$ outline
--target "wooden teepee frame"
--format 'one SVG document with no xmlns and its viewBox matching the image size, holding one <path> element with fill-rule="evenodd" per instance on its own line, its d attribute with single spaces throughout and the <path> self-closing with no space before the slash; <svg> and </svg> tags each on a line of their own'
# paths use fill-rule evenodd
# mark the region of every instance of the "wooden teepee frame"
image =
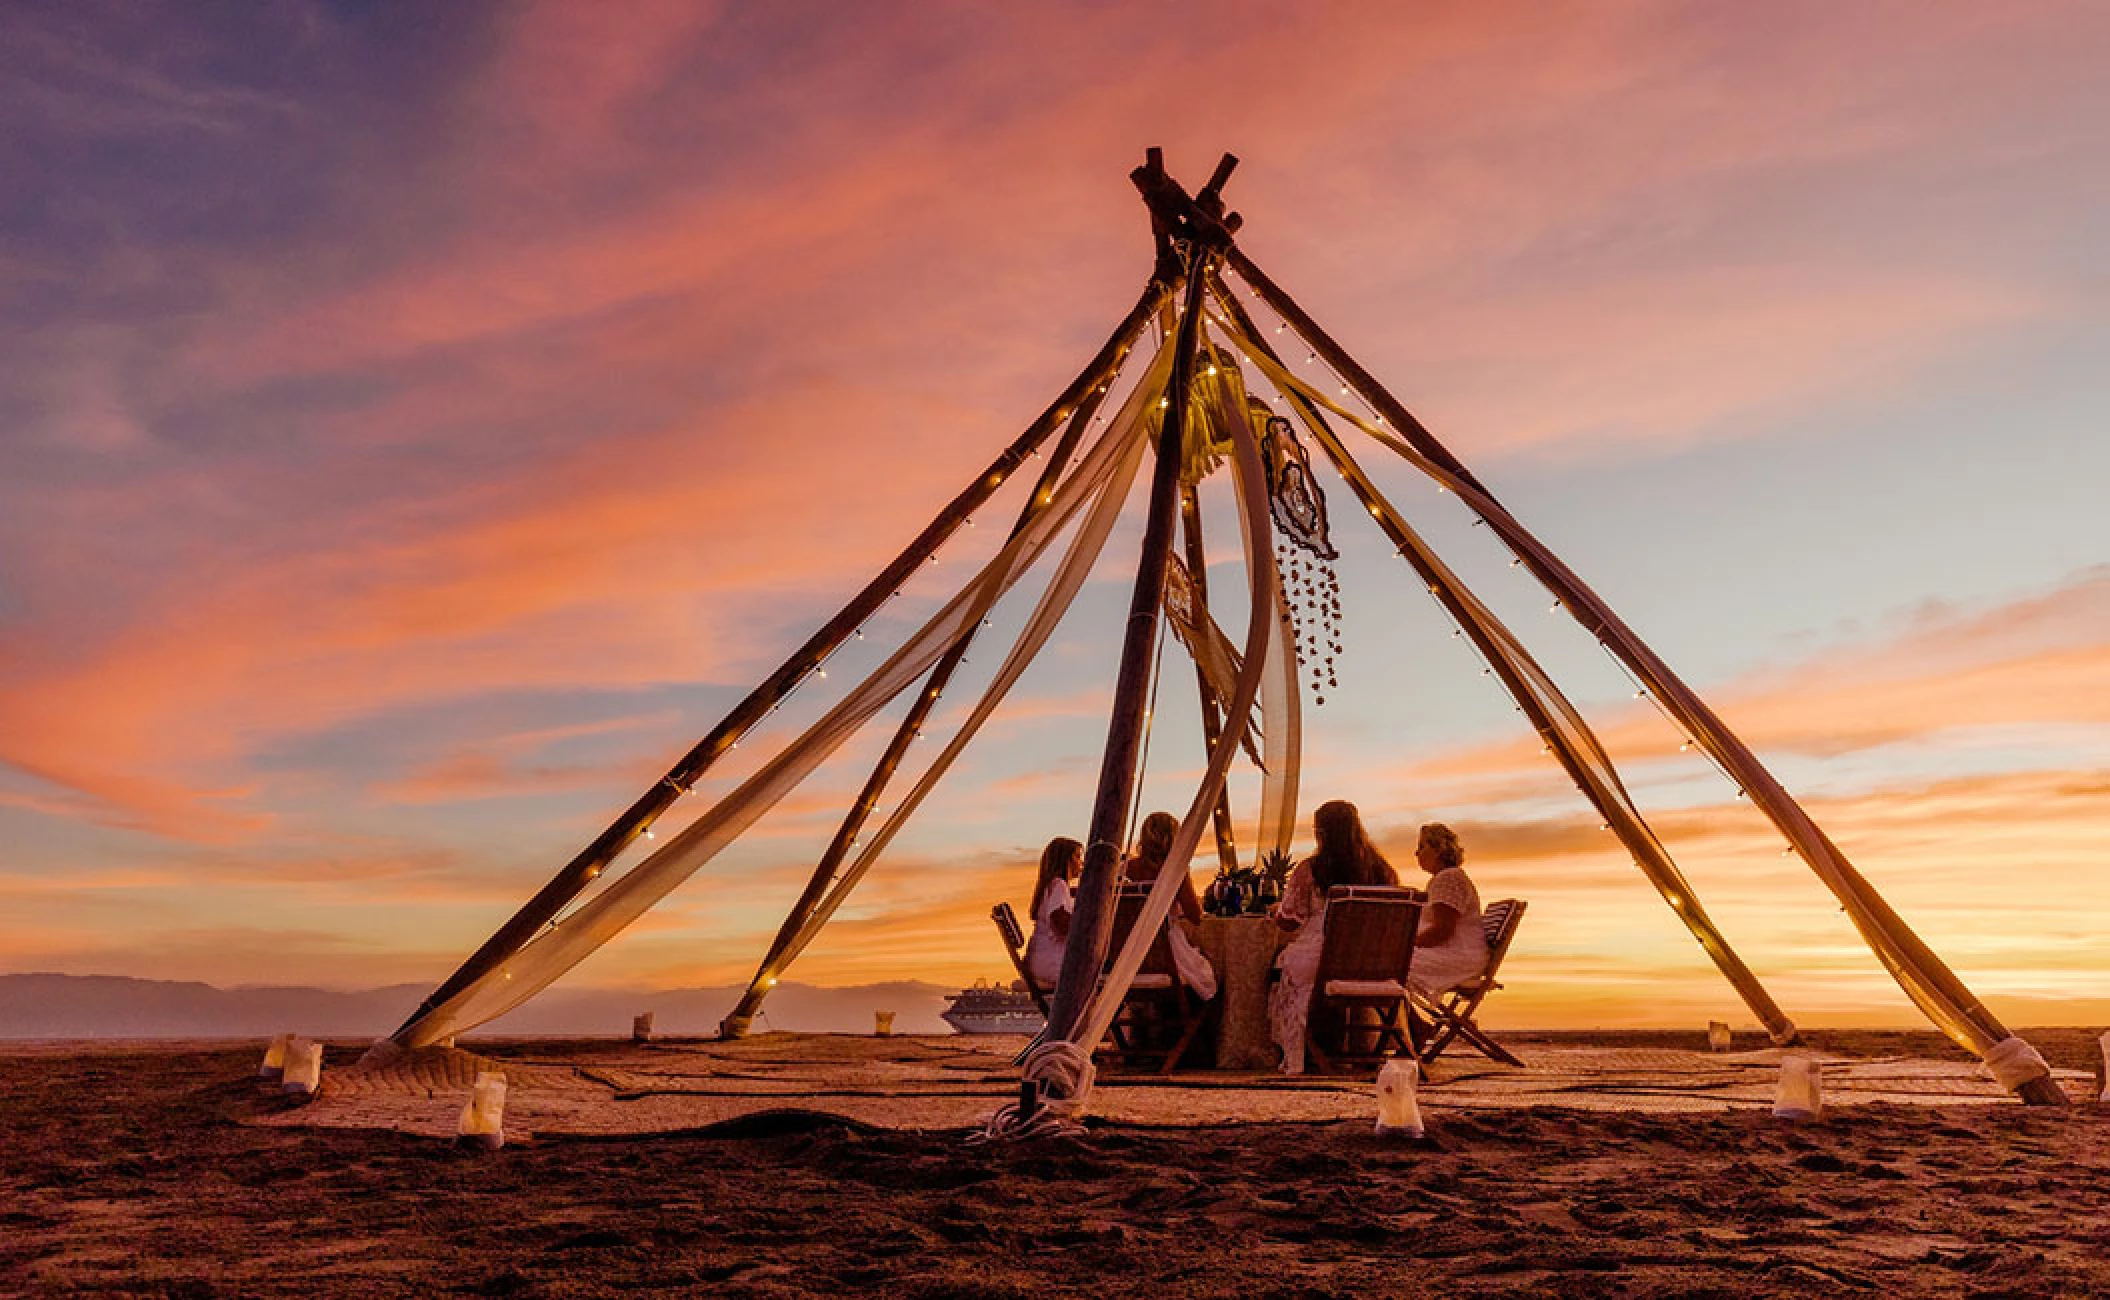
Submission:
<svg viewBox="0 0 2110 1300">
<path fill-rule="evenodd" d="M 1980 1054 L 2011 1089 L 2037 1105 L 2065 1102 L 2039 1057 L 2006 1030 L 1876 892 L 1741 740 L 1579 577 L 1541 544 L 1459 460 L 1236 246 L 1239 216 L 1226 211 L 1220 194 L 1238 160 L 1226 154 L 1204 187 L 1191 196 L 1168 174 L 1156 149 L 1132 176 L 1150 212 L 1157 257 L 1145 290 L 1090 362 L 1053 403 L 874 578 L 444 980 L 392 1037 L 409 1047 L 473 1025 L 448 1010 L 485 983 L 512 976 L 505 966 L 552 928 L 619 855 L 857 630 L 1030 459 L 1047 453 L 1012 538 L 1034 526 L 1096 421 L 1124 360 L 1157 320 L 1172 355 L 1156 430 L 1147 510 L 1069 940 L 1043 1043 L 1089 1052 L 1088 1030 L 1126 979 L 1103 979 L 1114 886 L 1138 774 L 1153 663 L 1176 531 L 1183 533 L 1196 604 L 1206 613 L 1198 500 L 1180 473 L 1204 334 L 1211 332 L 1265 377 L 1419 581 L 1467 636 L 1571 778 L 1776 1041 L 1792 1041 L 1796 1030 L 1707 916 L 1580 714 L 1539 665 L 1389 502 L 1353 455 L 1345 435 L 1364 434 L 1455 493 L 1751 799 L 1832 892 L 1880 960 L 1923 1011 L 1960 1044 Z M 771 987 L 858 881 L 843 865 L 975 637 L 971 621 L 935 661 L 720 1032 L 742 1034 Z M 1368 421 L 1292 375 L 1231 286 L 1233 276 L 1377 415 Z M 1192 846 L 1202 818 L 1213 822 L 1220 859 L 1236 860 L 1221 761 L 1214 761 L 1181 843 Z M 1228 753 L 1246 714 L 1219 697 L 1201 678 L 1203 736 L 1212 754 Z M 1279 612 L 1280 584 L 1271 566 L 1251 576 L 1279 608 L 1253 612 L 1255 635 Z M 1249 643 L 1245 672 L 1260 673 Z"/>
</svg>

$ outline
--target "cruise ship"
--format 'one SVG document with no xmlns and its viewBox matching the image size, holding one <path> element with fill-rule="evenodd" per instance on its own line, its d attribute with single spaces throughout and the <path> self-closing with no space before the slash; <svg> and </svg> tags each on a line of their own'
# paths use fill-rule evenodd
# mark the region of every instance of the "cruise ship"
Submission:
<svg viewBox="0 0 2110 1300">
<path fill-rule="evenodd" d="M 972 987 L 946 996 L 951 1005 L 940 1017 L 962 1034 L 1006 1034 L 1035 1035 L 1044 1028 L 1045 1019 L 1022 981 L 1012 980 L 1008 985 L 977 979 Z"/>
</svg>

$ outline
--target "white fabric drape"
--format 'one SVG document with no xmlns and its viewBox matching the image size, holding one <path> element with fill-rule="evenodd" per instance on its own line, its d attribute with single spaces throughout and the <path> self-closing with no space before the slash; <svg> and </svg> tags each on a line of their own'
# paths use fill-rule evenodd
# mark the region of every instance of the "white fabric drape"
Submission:
<svg viewBox="0 0 2110 1300">
<path fill-rule="evenodd" d="M 1002 701 L 1057 628 L 1098 559 L 1130 493 L 1147 442 L 1146 425 L 1165 384 L 1172 354 L 1164 349 L 1120 413 L 1112 437 L 1120 441 L 1125 450 L 1098 495 L 1041 600 L 1017 638 L 1010 653 L 970 714 L 879 830 L 830 889 L 769 974 L 777 975 L 811 943 Z"/>
<path fill-rule="evenodd" d="M 1549 586 L 1574 618 L 1623 661 L 1695 742 L 1714 758 L 1757 808 L 1765 814 L 1839 902 L 1875 956 L 1924 1015 L 1960 1045 L 1985 1059 L 2010 1034 L 1872 887 L 1737 735 L 1577 576 L 1501 505 L 1422 454 L 1396 432 L 1366 420 L 1261 357 L 1247 340 L 1246 349 L 1275 379 L 1379 441 L 1457 496 Z"/>
<path fill-rule="evenodd" d="M 510 960 L 435 1008 L 418 1026 L 406 1045 L 424 1047 L 502 1015 L 549 985 L 657 903 L 774 806 L 885 705 L 911 685 L 1026 572 L 1084 506 L 1096 499 L 1140 433 L 1140 421 L 1114 427 L 1087 453 L 1044 511 L 1016 534 L 967 584 L 879 668 L 847 692 L 844 699 L 754 774 L 634 868 L 524 946 Z"/>
<path fill-rule="evenodd" d="M 1164 924 L 1188 870 L 1193 852 L 1211 818 L 1238 744 L 1236 726 L 1227 726 L 1211 751 L 1205 773 L 1128 938 L 1105 977 L 1080 1014 L 1067 1042 L 1077 1051 L 1087 1051 L 1104 1036 L 1160 927 Z M 1249 615 L 1237 692 L 1227 708 L 1227 717 L 1241 720 L 1251 712 L 1267 669 L 1268 642 L 1277 635 L 1276 603 L 1268 595 L 1279 587 L 1270 536 L 1245 529 L 1250 594 Z M 1266 487 L 1257 442 L 1245 421 L 1233 426 L 1232 473 L 1244 512 L 1254 518 L 1266 518 Z M 1028 1073 L 1031 1078 L 1036 1060 L 1028 1058 Z"/>
<path fill-rule="evenodd" d="M 1792 1023 L 1728 943 L 1625 788 L 1612 761 L 1581 714 L 1515 634 L 1457 576 L 1374 485 L 1338 438 L 1320 422 L 1308 422 L 1322 449 L 1366 509 L 1395 540 L 1400 550 L 1499 672 L 1505 684 L 1545 727 L 1542 738 L 1633 857 L 1638 868 L 1657 890 L 1775 1040 L 1788 1041 L 1795 1033 Z M 1254 362 L 1286 391 L 1297 387 L 1307 398 L 1314 395 L 1278 363 L 1257 355 Z"/>
</svg>

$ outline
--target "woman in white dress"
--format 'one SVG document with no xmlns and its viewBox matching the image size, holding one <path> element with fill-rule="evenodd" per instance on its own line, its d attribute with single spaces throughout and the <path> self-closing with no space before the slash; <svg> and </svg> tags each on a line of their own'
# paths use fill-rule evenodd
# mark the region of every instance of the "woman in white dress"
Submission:
<svg viewBox="0 0 2110 1300">
<path fill-rule="evenodd" d="M 1337 885 L 1398 885 L 1398 876 L 1367 836 L 1354 805 L 1342 800 L 1322 804 L 1314 813 L 1315 854 L 1292 869 L 1276 914 L 1277 925 L 1294 935 L 1276 959 L 1278 975 L 1269 998 L 1271 1034 L 1282 1053 L 1282 1072 L 1301 1075 L 1304 1068 L 1306 1029 L 1313 986 L 1322 949 L 1327 891 Z"/>
<path fill-rule="evenodd" d="M 1029 911 L 1034 924 L 1022 958 L 1029 977 L 1044 990 L 1051 990 L 1059 982 L 1072 908 L 1072 882 L 1082 866 L 1082 845 L 1074 839 L 1059 836 L 1049 842 L 1043 853 Z"/>
<path fill-rule="evenodd" d="M 1174 908 L 1168 919 L 1168 935 L 1175 965 L 1182 982 L 1204 1000 L 1214 999 L 1218 987 L 1215 969 L 1195 942 L 1194 933 L 1202 918 L 1200 900 L 1189 875 L 1181 880 Z M 1135 853 L 1123 863 L 1123 876 L 1128 883 L 1147 884 L 1159 876 L 1179 827 L 1178 819 L 1168 812 L 1153 812 L 1140 825 Z"/>
<path fill-rule="evenodd" d="M 1416 851 L 1416 863 L 1431 875 L 1409 972 L 1409 982 L 1420 993 L 1432 997 L 1484 973 L 1489 954 L 1482 924 L 1482 911 L 1477 890 L 1463 869 L 1464 851 L 1455 833 L 1446 825 L 1434 823 L 1421 826 Z"/>
</svg>

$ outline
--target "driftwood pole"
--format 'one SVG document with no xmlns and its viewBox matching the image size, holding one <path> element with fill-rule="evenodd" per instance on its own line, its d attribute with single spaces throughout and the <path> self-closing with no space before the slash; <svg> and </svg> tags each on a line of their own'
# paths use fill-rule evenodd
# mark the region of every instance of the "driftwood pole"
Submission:
<svg viewBox="0 0 2110 1300">
<path fill-rule="evenodd" d="M 1198 627 L 1207 628 L 1208 611 L 1206 565 L 1199 497 L 1194 485 L 1182 485 L 1180 501 L 1182 541 Z M 1205 753 L 1213 753 L 1225 723 L 1198 654 L 1195 661 Z M 1235 832 L 1227 788 L 1219 791 L 1213 822 L 1220 865 L 1226 872 L 1238 869 Z M 1233 720 L 1240 726 L 1244 720 Z"/>
<path fill-rule="evenodd" d="M 1119 854 L 1134 786 L 1152 661 L 1176 519 L 1184 431 L 1209 267 L 1223 252 L 1237 223 L 1223 214 L 1219 193 L 1237 159 L 1225 154 L 1208 186 L 1191 201 L 1164 171 L 1160 151 L 1151 149 L 1145 166 L 1130 174 L 1150 208 L 1160 251 L 1156 279 L 1169 285 L 1184 275 L 1183 307 L 1176 334 L 1163 423 L 1156 443 L 1148 512 L 1118 671 L 1083 867 L 1060 974 L 1044 1040 L 1068 1039 L 1097 986 L 1106 955 Z M 1021 1110 L 1031 1110 L 1038 1097 L 1028 1083 Z M 1177 250 L 1186 249 L 1184 265 Z"/>
<path fill-rule="evenodd" d="M 978 628 L 970 627 L 934 666 L 821 857 L 798 900 L 787 915 L 739 1002 L 719 1025 L 720 1038 L 738 1038 L 747 1032 L 757 1010 L 776 980 L 785 955 L 833 883 L 843 860 L 857 841 L 885 789 L 970 648 Z M 1108 384 L 1093 389 L 1071 414 L 1012 529 L 1013 538 L 1045 508 L 1066 465 L 1103 402 Z M 1122 350 L 1134 346 L 1132 334 Z"/>
<path fill-rule="evenodd" d="M 1481 494 L 1493 509 L 1482 516 L 1540 582 L 1549 588 L 1579 622 L 1669 704 L 1679 707 L 1701 740 L 1804 857 L 1812 860 L 1811 840 L 1838 878 L 1817 871 L 1885 967 L 1911 995 L 1916 981 L 1952 1008 L 1971 1033 L 1964 1036 L 1942 1025 L 1958 1041 L 1975 1034 L 1984 1044 L 1968 1044 L 1981 1053 L 2010 1036 L 2003 1024 L 1859 873 L 1749 748 L 1690 687 L 1659 658 L 1578 575 L 1550 555 L 1433 434 L 1250 260 L 1231 248 L 1226 262 L 1417 451 Z M 2028 1104 L 2057 1107 L 2070 1104 L 2055 1080 L 2046 1075 L 2024 1081 L 2013 1089 Z M 1916 994 L 1914 999 L 1938 1024 L 1942 1022 Z"/>
<path fill-rule="evenodd" d="M 730 712 L 665 775 L 576 856 L 448 977 L 393 1034 L 395 1041 L 406 1044 L 413 1028 L 436 1008 L 502 964 L 545 927 L 747 732 L 873 615 L 979 506 L 983 505 L 1088 396 L 1113 377 L 1122 351 L 1156 311 L 1171 287 L 1154 279 L 1092 360 L 1053 403 L 971 483 L 959 493 L 897 557 Z"/>
</svg>

